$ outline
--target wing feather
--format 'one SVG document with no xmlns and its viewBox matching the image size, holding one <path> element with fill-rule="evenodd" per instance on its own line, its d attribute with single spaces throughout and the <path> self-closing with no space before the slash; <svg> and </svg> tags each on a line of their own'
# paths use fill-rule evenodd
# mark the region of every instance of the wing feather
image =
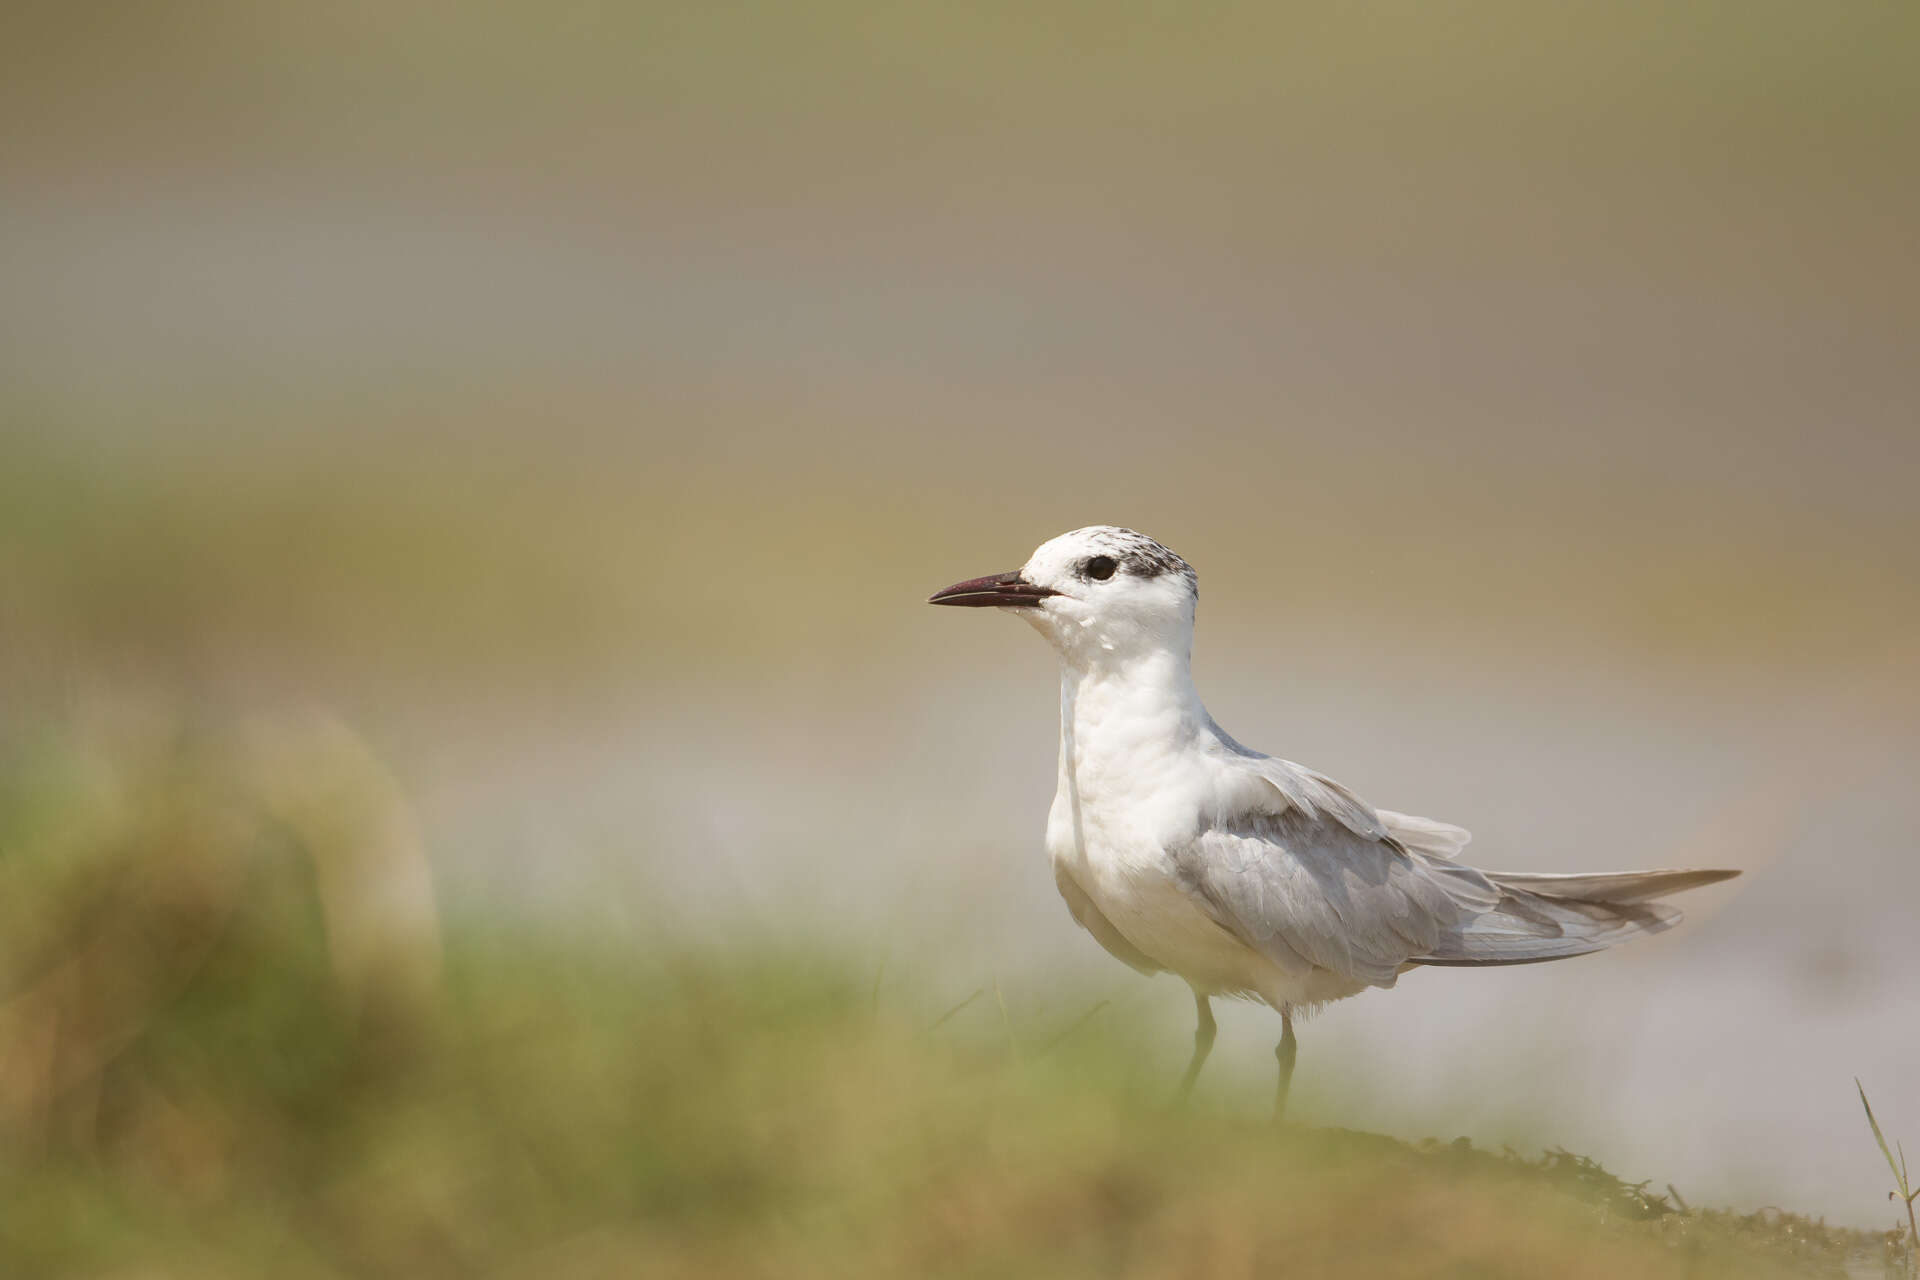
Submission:
<svg viewBox="0 0 1920 1280">
<path fill-rule="evenodd" d="M 1430 819 L 1380 809 L 1375 811 L 1388 833 L 1403 846 L 1431 857 L 1450 861 L 1458 857 L 1471 840 L 1471 833 L 1464 828 Z"/>
<path fill-rule="evenodd" d="M 1246 815 L 1234 823 L 1210 829 L 1174 852 L 1175 878 L 1220 925 L 1296 977 L 1311 965 L 1378 986 L 1392 987 L 1400 969 L 1413 958 L 1432 951 L 1499 898 L 1499 891 L 1476 872 L 1448 864 L 1437 866 L 1385 839 L 1367 839 L 1340 821 L 1290 808 L 1278 813 Z"/>
<path fill-rule="evenodd" d="M 1662 931 L 1678 921 L 1678 911 L 1648 899 L 1726 877 L 1722 872 L 1658 872 L 1566 877 L 1482 872 L 1450 861 L 1469 839 L 1463 828 L 1371 808 L 1345 787 L 1303 766 L 1248 751 L 1222 736 L 1232 753 L 1227 760 L 1271 784 L 1269 790 L 1234 813 L 1220 814 L 1191 841 L 1170 851 L 1176 880 L 1218 924 L 1292 977 L 1318 967 L 1372 985 L 1389 988 L 1407 965 L 1490 965 L 1527 963 L 1590 953 L 1637 935 Z"/>
<path fill-rule="evenodd" d="M 1724 881 L 1740 874 L 1737 870 L 1711 869 L 1677 869 L 1576 874 L 1488 872 L 1488 877 L 1503 886 L 1570 900 L 1616 904 L 1648 901 L 1693 888 Z"/>
</svg>

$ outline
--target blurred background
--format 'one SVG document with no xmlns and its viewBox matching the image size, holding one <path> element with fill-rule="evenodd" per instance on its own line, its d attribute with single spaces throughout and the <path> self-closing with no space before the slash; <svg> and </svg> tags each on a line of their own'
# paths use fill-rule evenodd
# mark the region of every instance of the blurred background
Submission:
<svg viewBox="0 0 1920 1280">
<path fill-rule="evenodd" d="M 1012 620 L 925 609 L 936 587 L 1019 565 L 1038 541 L 1089 522 L 1130 524 L 1176 547 L 1202 575 L 1196 675 L 1217 719 L 1250 745 L 1326 770 L 1375 803 L 1472 827 L 1471 861 L 1504 870 L 1739 865 L 1743 880 L 1689 896 L 1687 928 L 1602 958 L 1508 971 L 1419 973 L 1307 1024 L 1295 1094 L 1321 1121 L 1393 1134 L 1557 1143 L 1708 1202 L 1885 1226 L 1884 1178 L 1852 1088 L 1862 1078 L 1889 1133 L 1920 1134 L 1914 779 L 1920 767 L 1920 360 L 1918 11 L 1890 4 L 671 4 L 24 4 L 0 19 L 0 869 L 8 881 L 0 1119 L 85 1163 L 115 1113 L 167 1170 L 225 1167 L 188 1135 L 194 1075 L 102 1083 L 266 892 L 258 946 L 306 923 L 321 1000 L 409 1009 L 434 999 L 455 922 L 646 949 L 827 946 L 886 1001 L 937 1012 L 996 981 L 1009 1017 L 1057 1018 L 1104 998 L 1170 1087 L 1191 1031 L 1184 987 L 1130 975 L 1070 925 L 1039 844 L 1053 781 L 1057 705 L 1051 655 Z M 215 987 L 206 1016 L 298 1078 L 321 1014 Z M 1203 1105 L 1258 1116 L 1278 1019 L 1243 1007 L 1228 1015 Z M 258 889 L 261 849 L 307 851 L 290 889 Z M 94 1110 L 49 1121 L 87 1080 Z"/>
</svg>

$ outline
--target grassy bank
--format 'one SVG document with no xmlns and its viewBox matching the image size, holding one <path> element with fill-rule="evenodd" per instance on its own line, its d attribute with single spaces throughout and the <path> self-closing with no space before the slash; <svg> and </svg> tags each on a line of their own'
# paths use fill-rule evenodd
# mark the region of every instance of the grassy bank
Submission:
<svg viewBox="0 0 1920 1280">
<path fill-rule="evenodd" d="M 1747 1276 L 1821 1274 L 1888 1256 L 1883 1240 L 1770 1213 L 1747 1218 L 1694 1210 L 1562 1152 L 1534 1159 L 1301 1126 L 1278 1131 L 1242 1116 L 1172 1110 L 1134 1028 L 1109 1015 L 1038 1026 L 998 1017 L 942 1022 L 907 978 L 880 980 L 861 956 L 567 935 L 548 926 L 394 911 L 390 865 L 407 852 L 362 761 L 336 733 L 311 726 L 291 740 L 159 734 L 139 748 L 17 742 L 0 784 L 0 910 L 5 1002 L 0 1008 L 0 1268 L 5 1274 L 222 1276 L 963 1275 Z M 378 878 L 367 879 L 366 849 L 385 849 Z"/>
</svg>

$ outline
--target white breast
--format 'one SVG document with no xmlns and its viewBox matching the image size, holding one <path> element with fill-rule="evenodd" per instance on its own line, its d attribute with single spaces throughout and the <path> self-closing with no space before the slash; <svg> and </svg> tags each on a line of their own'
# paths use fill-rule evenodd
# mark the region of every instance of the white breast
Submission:
<svg viewBox="0 0 1920 1280">
<path fill-rule="evenodd" d="M 1220 926 L 1174 878 L 1171 851 L 1196 837 L 1203 815 L 1244 805 L 1248 774 L 1226 770 L 1191 737 L 1177 732 L 1133 732 L 1134 724 L 1122 720 L 1126 732 L 1107 732 L 1114 722 L 1089 716 L 1069 698 L 1064 701 L 1059 783 L 1048 823 L 1046 845 L 1057 876 L 1069 877 L 1106 920 L 1135 949 L 1207 994 L 1250 994 L 1277 1006 L 1310 1006 L 1356 992 L 1362 986 L 1325 970 L 1294 978 Z"/>
<path fill-rule="evenodd" d="M 1215 923 L 1173 879 L 1169 850 L 1195 837 L 1209 783 L 1205 758 L 1196 752 L 1167 749 L 1178 740 L 1167 734 L 1090 735 L 1085 717 L 1078 720 L 1079 733 L 1063 732 L 1059 785 L 1048 823 L 1047 847 L 1057 875 L 1069 876 L 1106 919 L 1131 944 L 1157 964 L 1209 992 L 1261 991 L 1271 965 Z"/>
</svg>

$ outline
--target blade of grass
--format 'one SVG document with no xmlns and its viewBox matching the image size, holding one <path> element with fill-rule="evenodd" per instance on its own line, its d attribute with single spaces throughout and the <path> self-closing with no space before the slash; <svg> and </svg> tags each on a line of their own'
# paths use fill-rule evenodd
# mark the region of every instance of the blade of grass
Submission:
<svg viewBox="0 0 1920 1280">
<path fill-rule="evenodd" d="M 1875 1138 L 1896 1180 L 1900 1197 L 1906 1206 L 1909 1218 L 1910 1246 L 1910 1264 L 1914 1274 L 1920 1277 L 1920 1221 L 1916 1221 L 1914 1201 L 1920 1192 L 1909 1185 L 1903 1146 L 1900 1147 L 1899 1159 L 1896 1164 L 1894 1152 L 1890 1150 L 1865 1094 L 1864 1089 L 1856 1076 L 1856 1086 Z"/>
<path fill-rule="evenodd" d="M 982 995 L 987 990 L 983 987 L 977 989 L 944 1013 L 932 1024 L 928 1028 L 928 1034 L 936 1030 L 967 1007 Z"/>
<path fill-rule="evenodd" d="M 1021 1065 L 1023 1058 L 1012 1025 L 1010 1015 L 996 975 L 992 983 L 994 994 L 999 1007 L 1012 1061 L 1017 1065 Z"/>
<path fill-rule="evenodd" d="M 1039 1050 L 1035 1057 L 1043 1057 L 1066 1040 L 1106 1007 L 1109 1001 L 1102 999 L 1086 1010 L 1067 1027 L 1050 1038 Z"/>
<path fill-rule="evenodd" d="M 1903 1198 L 1908 1195 L 1909 1186 L 1902 1166 L 1896 1162 L 1894 1154 L 1887 1143 L 1872 1111 L 1863 1087 L 1856 1077 L 1856 1086 L 1874 1136 L 1896 1180 Z"/>
</svg>

